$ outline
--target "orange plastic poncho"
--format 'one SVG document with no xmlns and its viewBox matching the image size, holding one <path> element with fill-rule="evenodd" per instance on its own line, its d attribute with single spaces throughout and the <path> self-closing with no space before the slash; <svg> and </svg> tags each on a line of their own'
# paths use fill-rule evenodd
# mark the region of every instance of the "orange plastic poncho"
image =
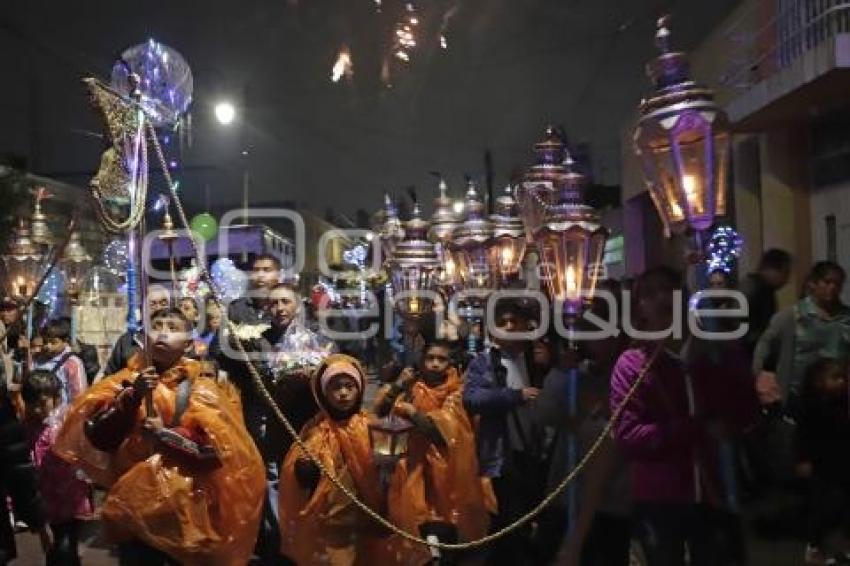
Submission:
<svg viewBox="0 0 850 566">
<path fill-rule="evenodd" d="M 419 535 L 419 525 L 431 521 L 452 523 L 457 528 L 459 541 L 475 540 L 487 534 L 491 512 L 495 512 L 495 502 L 493 496 L 488 496 L 479 474 L 475 440 L 472 425 L 462 405 L 462 381 L 456 369 L 451 367 L 445 382 L 433 388 L 419 381 L 414 384 L 410 401 L 416 409 L 434 422 L 446 443 L 446 447 L 440 448 L 414 430 L 409 437 L 408 455 L 398 463 L 389 487 L 387 507 L 389 520 L 411 534 Z M 393 550 L 388 558 L 397 564 L 421 564 L 431 556 L 425 547 L 394 536 L 390 543 Z"/>
<path fill-rule="evenodd" d="M 215 449 L 221 464 L 217 469 L 192 473 L 173 465 L 162 455 L 154 452 L 152 442 L 141 434 L 146 408 L 140 407 L 133 430 L 116 452 L 110 453 L 100 451 L 90 444 L 84 432 L 85 421 L 113 401 L 126 381 L 133 382 L 144 364 L 142 356 L 138 354 L 128 362 L 128 367 L 96 384 L 76 399 L 69 410 L 53 450 L 63 458 L 82 469 L 96 482 L 109 489 L 102 511 L 102 518 L 109 538 L 116 542 L 138 539 L 166 553 L 185 565 L 243 566 L 249 559 L 255 545 L 266 487 L 264 466 L 261 457 L 230 400 L 213 381 L 199 376 L 199 363 L 185 358 L 161 376 L 152 397 L 158 414 L 168 426 L 174 417 L 177 385 L 185 379 L 193 380 L 188 405 L 178 424 L 186 430 L 201 433 Z"/>
<path fill-rule="evenodd" d="M 301 565 L 328 564 L 336 566 L 369 563 L 378 548 L 379 530 L 373 520 L 364 514 L 324 474 L 320 479 L 315 490 L 311 492 L 300 485 L 295 472 L 297 460 L 307 457 L 298 446 L 293 446 L 286 455 L 281 474 L 279 497 L 280 526 L 282 539 L 281 552 Z M 370 508 L 379 511 L 383 503 L 377 471 L 372 455 L 368 429 L 369 416 L 361 410 L 344 421 L 335 421 L 325 409 L 326 402 L 322 393 L 317 391 L 320 376 L 318 371 L 313 377 L 312 386 L 322 411 L 305 426 L 301 436 L 308 449 Z M 340 354 L 329 356 L 322 367 L 341 361 L 360 367 L 356 360 Z"/>
</svg>

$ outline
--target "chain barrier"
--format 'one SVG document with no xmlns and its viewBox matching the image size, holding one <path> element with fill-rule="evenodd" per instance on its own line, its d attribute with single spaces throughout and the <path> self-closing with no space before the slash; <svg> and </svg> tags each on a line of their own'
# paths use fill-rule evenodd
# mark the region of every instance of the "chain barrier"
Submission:
<svg viewBox="0 0 850 566">
<path fill-rule="evenodd" d="M 663 347 L 657 346 L 631 386 L 620 405 L 615 409 L 605 427 L 579 462 L 554 489 L 533 508 L 513 523 L 491 534 L 476 540 L 453 544 L 429 541 L 401 529 L 359 499 L 352 489 L 343 484 L 306 445 L 289 420 L 281 410 L 264 384 L 258 371 L 250 360 L 242 342 L 237 339 L 235 345 L 249 373 L 254 386 L 301 451 L 317 466 L 323 475 L 364 513 L 376 522 L 392 532 L 411 542 L 447 551 L 467 550 L 485 545 L 512 533 L 532 520 L 564 492 L 594 456 L 610 434 L 616 421 L 641 384 L 647 372 Z M 185 229 L 189 231 L 189 223 L 169 171 L 161 148 L 152 125 L 148 124 L 150 137 L 160 163 L 181 223 Z M 194 239 L 189 238 L 199 271 L 199 277 L 205 281 L 210 288 L 214 301 L 223 309 L 220 291 L 208 271 Z M 227 328 L 233 337 L 236 333 L 236 325 L 225 316 Z"/>
</svg>

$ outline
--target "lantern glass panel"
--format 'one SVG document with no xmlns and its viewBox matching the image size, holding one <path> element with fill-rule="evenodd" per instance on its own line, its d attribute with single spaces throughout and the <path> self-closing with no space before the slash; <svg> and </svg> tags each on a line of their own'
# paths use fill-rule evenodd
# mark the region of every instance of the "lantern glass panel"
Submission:
<svg viewBox="0 0 850 566">
<path fill-rule="evenodd" d="M 402 314 L 414 316 L 423 314 L 432 310 L 433 306 L 433 299 L 430 294 L 430 290 L 433 289 L 434 271 L 430 268 L 425 268 L 417 266 L 411 267 L 396 266 L 391 272 L 393 289 L 397 294 L 408 293 L 397 300 L 396 305 Z"/>
<path fill-rule="evenodd" d="M 393 437 L 391 432 L 378 427 L 371 427 L 369 430 L 373 453 L 378 456 L 388 457 L 393 455 L 392 445 L 393 445 L 392 439 Z"/>
<path fill-rule="evenodd" d="M 501 277 L 503 281 L 512 278 L 518 274 L 522 260 L 524 256 L 526 247 L 526 240 L 522 237 L 500 236 L 490 245 L 489 254 L 491 269 L 495 271 Z"/>
<path fill-rule="evenodd" d="M 715 202 L 716 209 L 715 213 L 718 217 L 726 215 L 727 203 L 726 199 L 728 183 L 728 158 L 730 147 L 730 142 L 729 135 L 724 131 L 714 134 L 714 143 L 715 159 L 714 163 L 716 186 Z"/>
<path fill-rule="evenodd" d="M 589 239 L 584 231 L 570 231 L 557 233 L 548 233 L 543 241 L 542 252 L 541 276 L 546 282 L 550 297 L 566 304 L 579 304 L 583 290 L 585 273 L 587 264 Z"/>
<path fill-rule="evenodd" d="M 495 288 L 494 276 L 495 274 L 490 265 L 488 250 L 484 245 L 478 245 L 458 249 L 453 253 L 458 276 L 465 289 L 491 289 Z"/>
</svg>

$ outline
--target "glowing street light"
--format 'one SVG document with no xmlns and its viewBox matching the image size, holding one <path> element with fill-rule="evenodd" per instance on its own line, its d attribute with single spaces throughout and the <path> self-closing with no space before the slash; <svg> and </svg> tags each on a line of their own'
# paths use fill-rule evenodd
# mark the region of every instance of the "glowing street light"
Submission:
<svg viewBox="0 0 850 566">
<path fill-rule="evenodd" d="M 227 101 L 223 101 L 216 104 L 214 111 L 217 121 L 222 125 L 230 125 L 235 120 L 236 114 L 236 110 L 233 104 Z"/>
</svg>

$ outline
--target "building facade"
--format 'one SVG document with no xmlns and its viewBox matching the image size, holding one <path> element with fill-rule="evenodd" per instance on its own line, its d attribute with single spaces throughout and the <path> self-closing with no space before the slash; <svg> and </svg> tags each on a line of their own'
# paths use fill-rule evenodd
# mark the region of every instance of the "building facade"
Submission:
<svg viewBox="0 0 850 566">
<path fill-rule="evenodd" d="M 791 283 L 782 293 L 782 302 L 787 304 L 801 292 L 805 274 L 813 262 L 824 259 L 836 261 L 850 271 L 850 98 L 850 2 L 835 0 L 745 0 L 719 25 L 691 55 L 692 77 L 716 91 L 717 99 L 728 114 L 734 131 L 730 169 L 730 209 L 724 223 L 734 225 L 746 242 L 739 268 L 744 273 L 755 268 L 762 250 L 775 247 L 786 249 L 796 258 Z M 626 229 L 627 246 L 638 241 L 632 235 L 661 229 L 651 223 L 652 209 L 631 147 L 631 124 L 623 130 L 624 188 L 626 218 L 636 218 Z M 650 236 L 627 252 L 627 270 L 632 273 L 654 263 L 680 263 L 681 244 L 673 240 L 656 249 L 657 238 Z M 845 290 L 844 300 L 850 303 L 850 290 Z"/>
</svg>

